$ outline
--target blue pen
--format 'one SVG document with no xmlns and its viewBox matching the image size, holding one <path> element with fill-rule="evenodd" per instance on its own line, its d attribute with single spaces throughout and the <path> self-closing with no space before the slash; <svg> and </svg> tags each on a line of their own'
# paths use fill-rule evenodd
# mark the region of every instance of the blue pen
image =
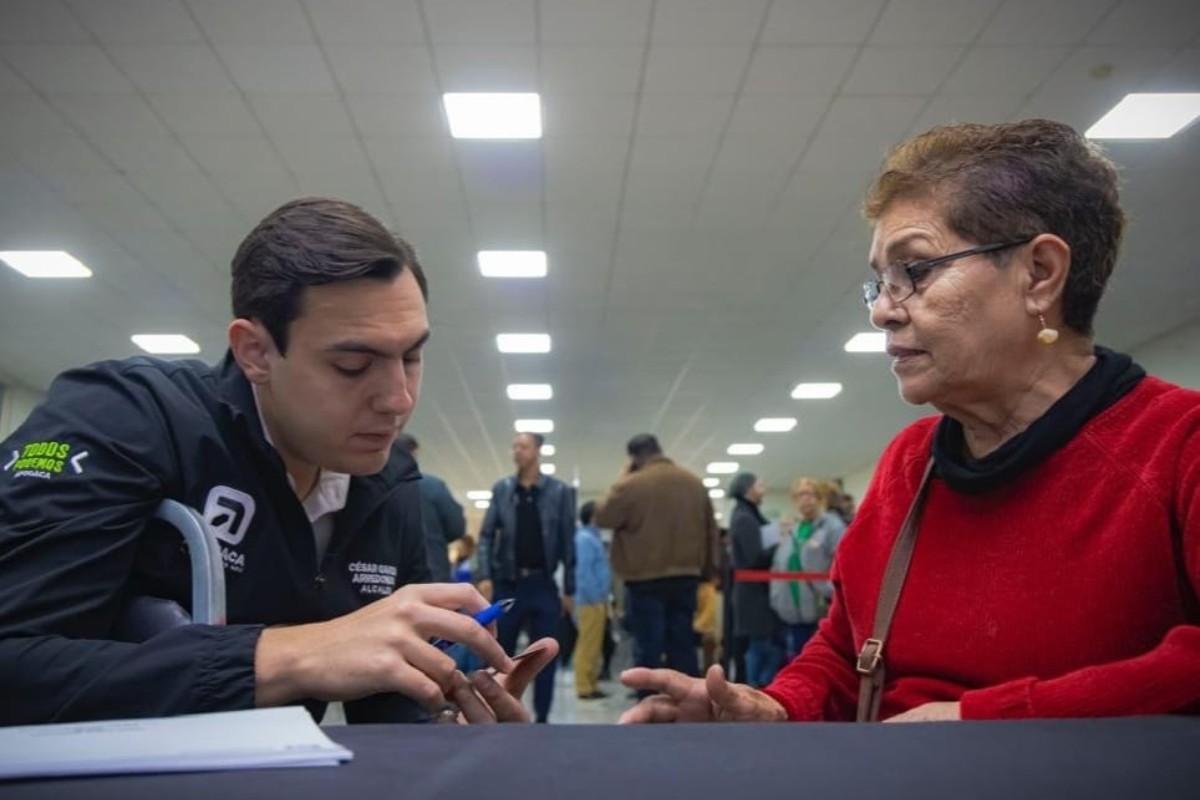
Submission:
<svg viewBox="0 0 1200 800">
<path fill-rule="evenodd" d="M 512 597 L 497 602 L 473 616 L 476 622 L 486 627 L 512 608 L 516 601 Z M 431 643 L 443 652 L 453 646 L 455 642 L 442 638 L 438 638 Z"/>
</svg>

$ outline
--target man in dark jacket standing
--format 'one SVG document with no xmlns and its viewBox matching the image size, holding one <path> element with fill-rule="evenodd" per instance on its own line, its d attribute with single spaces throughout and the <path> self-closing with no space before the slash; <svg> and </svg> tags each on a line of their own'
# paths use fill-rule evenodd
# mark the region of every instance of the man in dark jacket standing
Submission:
<svg viewBox="0 0 1200 800">
<path fill-rule="evenodd" d="M 480 530 L 478 564 L 480 593 L 496 600 L 513 598 L 517 601 L 511 612 L 500 618 L 498 625 L 499 641 L 510 655 L 514 654 L 520 630 L 527 627 L 530 640 L 555 636 L 563 616 L 572 612 L 575 589 L 575 496 L 573 488 L 540 471 L 540 449 L 545 440 L 540 434 L 523 432 L 515 435 L 511 446 L 517 474 L 502 479 L 493 486 L 491 501 Z M 553 698 L 554 664 L 541 671 L 535 683 L 534 707 L 537 721 L 546 723 Z M 560 563 L 563 568 L 563 592 L 561 599 L 554 575 Z"/>
<path fill-rule="evenodd" d="M 232 262 L 234 320 L 228 328 L 229 351 L 220 365 L 139 358 L 101 363 L 64 373 L 0 452 L 47 454 L 37 468 L 0 470 L 0 724 L 173 715 L 305 702 L 318 714 L 324 701 L 344 701 L 349 722 L 411 720 L 455 700 L 469 717 L 524 718 L 518 699 L 504 695 L 482 710 L 467 680 L 430 637 L 461 641 L 502 672 L 515 666 L 485 629 L 464 614 L 486 608 L 486 600 L 469 585 L 427 584 L 415 463 L 392 445 L 419 398 L 423 346 L 428 336 L 425 277 L 410 247 L 355 205 L 310 197 L 286 204 L 261 221 L 240 246 Z M 177 535 L 154 525 L 154 509 L 167 498 L 201 510 L 222 547 L 228 625 L 186 624 L 137 641 L 121 640 L 125 612 L 133 599 L 148 596 L 189 604 L 189 562 Z M 517 696 L 536 667 L 521 664 L 506 687 Z M 487 674 L 471 678 L 495 697 Z"/>
<path fill-rule="evenodd" d="M 711 501 L 700 479 L 665 457 L 655 436 L 641 433 L 627 443 L 628 464 L 607 495 L 596 504 L 593 521 L 598 527 L 613 529 L 612 568 L 625 581 L 630 607 L 627 611 L 633 629 L 636 665 L 655 668 L 664 666 L 696 677 L 700 674 L 692 625 L 700 576 L 713 573 L 717 532 Z"/>
<path fill-rule="evenodd" d="M 420 491 L 426 553 L 432 580 L 439 582 L 452 581 L 449 559 L 449 544 L 465 536 L 465 519 L 462 507 L 455 499 L 444 481 L 422 469 L 420 481 Z M 398 443 L 414 460 L 418 460 L 419 443 L 416 438 L 403 432 L 398 438 Z"/>
</svg>

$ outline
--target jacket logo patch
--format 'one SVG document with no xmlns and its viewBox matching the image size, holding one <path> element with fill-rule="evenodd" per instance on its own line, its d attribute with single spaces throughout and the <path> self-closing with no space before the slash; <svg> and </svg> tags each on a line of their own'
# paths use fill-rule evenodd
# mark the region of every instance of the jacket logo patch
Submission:
<svg viewBox="0 0 1200 800">
<path fill-rule="evenodd" d="M 397 570 L 395 566 L 387 564 L 355 561 L 348 566 L 351 574 L 351 584 L 363 595 L 374 595 L 385 596 L 389 595 L 394 591 L 397 578 Z"/>
<path fill-rule="evenodd" d="M 72 455 L 72 445 L 63 442 L 53 441 L 37 441 L 24 444 L 20 450 L 11 450 L 11 458 L 3 465 L 3 471 L 12 473 L 13 479 L 30 477 L 46 480 L 62 473 L 65 467 L 69 467 L 74 474 L 80 474 L 84 471 L 80 463 L 88 455 L 88 451 L 81 451 Z"/>
<path fill-rule="evenodd" d="M 203 513 L 204 518 L 218 540 L 233 546 L 238 545 L 243 540 L 256 509 L 256 504 L 253 497 L 241 491 L 225 486 L 214 486 L 208 494 Z"/>
</svg>

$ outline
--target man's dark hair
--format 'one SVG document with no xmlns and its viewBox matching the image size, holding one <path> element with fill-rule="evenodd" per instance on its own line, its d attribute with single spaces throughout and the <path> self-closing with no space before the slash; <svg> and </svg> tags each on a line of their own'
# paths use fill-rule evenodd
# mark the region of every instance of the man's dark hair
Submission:
<svg viewBox="0 0 1200 800">
<path fill-rule="evenodd" d="M 545 442 L 545 438 L 543 434 L 527 431 L 517 432 L 517 436 L 527 436 L 534 442 L 539 451 Z"/>
<path fill-rule="evenodd" d="M 632 458 L 640 462 L 654 456 L 662 455 L 662 449 L 657 439 L 653 434 L 643 433 L 635 436 L 628 441 L 627 446 L 627 454 Z"/>
<path fill-rule="evenodd" d="M 590 525 L 594 514 L 595 506 L 595 502 L 593 501 L 586 502 L 580 507 L 579 516 L 580 523 L 585 526 Z"/>
<path fill-rule="evenodd" d="M 390 282 L 406 268 L 411 269 L 425 300 L 429 299 L 426 278 L 410 244 L 389 232 L 377 219 L 355 205 L 335 199 L 310 197 L 291 201 L 266 216 L 241 243 L 232 261 L 232 309 L 235 317 L 260 321 L 272 337 L 279 352 L 286 355 L 289 324 L 300 315 L 304 288 L 364 278 Z"/>
<path fill-rule="evenodd" d="M 417 439 L 409 434 L 405 433 L 401 433 L 397 435 L 396 442 L 403 450 L 414 457 L 419 447 L 419 443 Z"/>
</svg>

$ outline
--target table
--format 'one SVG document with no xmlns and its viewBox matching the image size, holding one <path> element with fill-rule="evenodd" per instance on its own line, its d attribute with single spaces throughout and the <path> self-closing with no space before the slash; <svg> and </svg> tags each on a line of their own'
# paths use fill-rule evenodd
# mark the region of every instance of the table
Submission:
<svg viewBox="0 0 1200 800">
<path fill-rule="evenodd" d="M 930 723 L 905 725 L 859 724 L 738 724 L 637 726 L 353 726 L 327 729 L 331 737 L 354 751 L 355 760 L 340 767 L 34 781 L 0 784 L 0 798 L 137 799 L 197 800 L 278 797 L 294 800 L 380 800 L 387 798 L 457 798 L 542 800 L 672 800 L 677 797 L 737 800 L 863 798 L 867 800 L 946 798 L 1019 800 L 1200 797 L 1200 718 L 1148 717 L 1104 720 Z"/>
</svg>

